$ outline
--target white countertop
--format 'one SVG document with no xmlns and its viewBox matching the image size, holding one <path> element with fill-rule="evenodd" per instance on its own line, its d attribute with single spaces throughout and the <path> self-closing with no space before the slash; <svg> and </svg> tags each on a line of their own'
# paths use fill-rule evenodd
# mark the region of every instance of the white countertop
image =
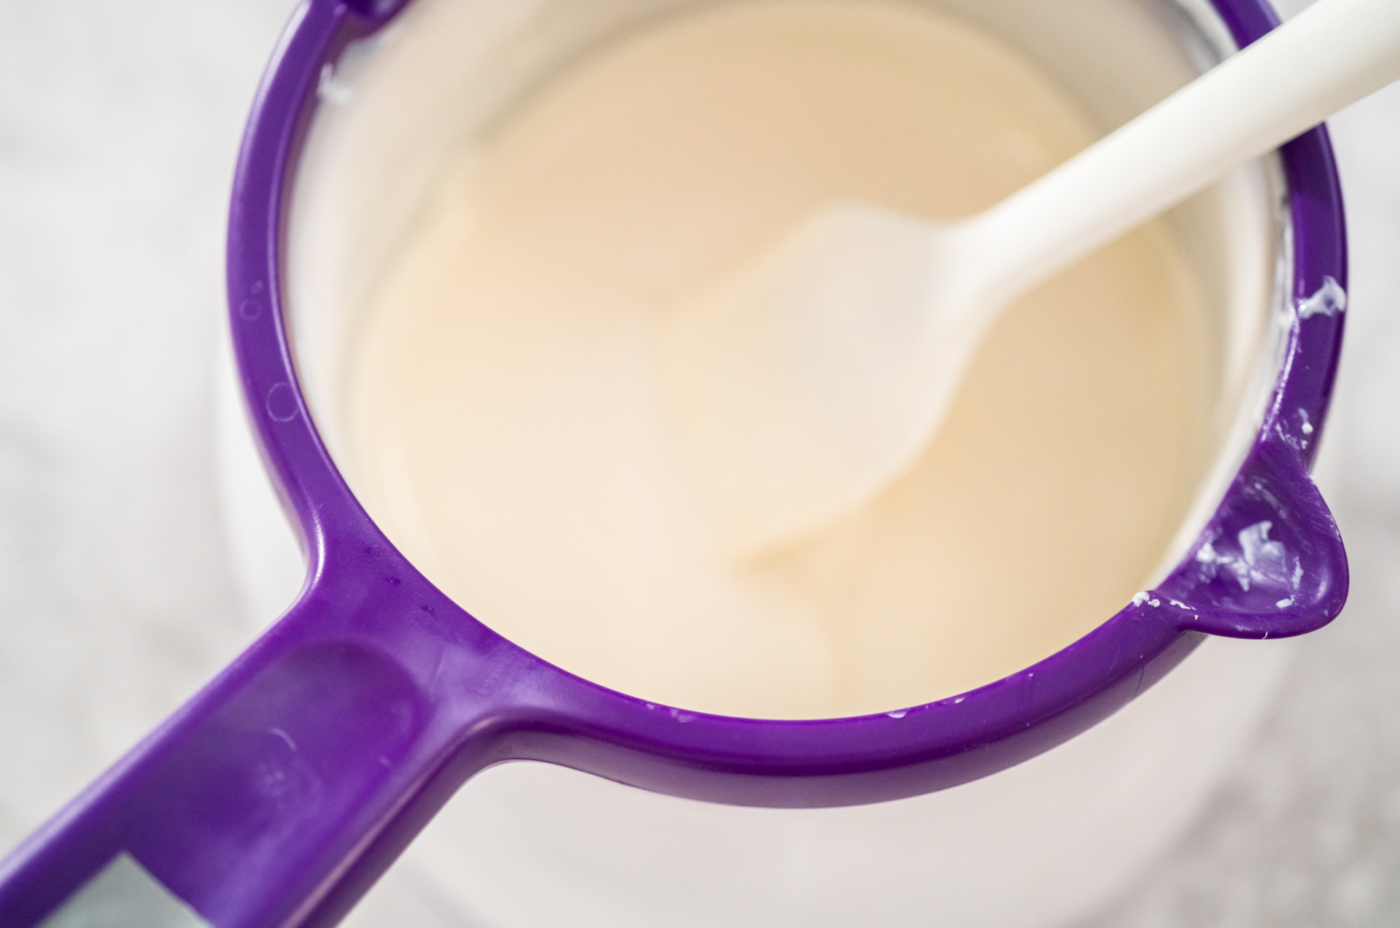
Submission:
<svg viewBox="0 0 1400 928">
<path fill-rule="evenodd" d="M 5 1 L 0 43 L 0 850 L 17 842 L 237 653 L 267 621 L 244 601 L 229 564 L 216 494 L 211 367 L 224 304 L 222 266 L 226 203 L 238 138 L 261 70 L 292 5 L 291 0 L 132 0 L 119 4 L 94 0 Z M 1382 926 L 1400 922 L 1400 672 L 1400 458 L 1400 86 L 1349 109 L 1332 121 L 1348 207 L 1352 265 L 1344 368 L 1319 479 L 1334 506 L 1352 559 L 1352 597 L 1341 620 L 1303 641 L 1282 696 L 1203 815 L 1170 853 L 1102 913 L 1078 926 Z M 446 925 L 401 883 L 372 894 L 354 924 Z"/>
</svg>

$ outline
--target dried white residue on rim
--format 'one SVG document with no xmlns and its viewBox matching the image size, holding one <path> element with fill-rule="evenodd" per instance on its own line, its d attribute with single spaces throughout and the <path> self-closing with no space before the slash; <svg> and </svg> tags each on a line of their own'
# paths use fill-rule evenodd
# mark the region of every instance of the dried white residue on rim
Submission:
<svg viewBox="0 0 1400 928">
<path fill-rule="evenodd" d="M 1233 577 L 1244 591 L 1249 591 L 1253 585 L 1265 589 L 1291 591 L 1296 590 L 1302 579 L 1302 566 L 1295 555 L 1280 541 L 1268 539 L 1273 522 L 1259 521 L 1238 532 L 1239 554 L 1220 553 L 1210 542 L 1203 545 L 1196 555 L 1197 562 L 1210 569 L 1212 576 L 1226 575 Z M 1292 604 L 1291 596 L 1277 602 L 1280 609 Z"/>
<path fill-rule="evenodd" d="M 1332 316 L 1345 311 L 1347 303 L 1347 293 L 1332 276 L 1325 276 L 1322 286 L 1310 296 L 1297 304 L 1298 317 L 1305 320 L 1317 314 Z"/>
<path fill-rule="evenodd" d="M 333 104 L 342 106 L 350 103 L 353 97 L 353 91 L 350 85 L 338 78 L 334 64 L 326 63 L 320 71 L 317 90 L 317 95 L 320 100 Z"/>
</svg>

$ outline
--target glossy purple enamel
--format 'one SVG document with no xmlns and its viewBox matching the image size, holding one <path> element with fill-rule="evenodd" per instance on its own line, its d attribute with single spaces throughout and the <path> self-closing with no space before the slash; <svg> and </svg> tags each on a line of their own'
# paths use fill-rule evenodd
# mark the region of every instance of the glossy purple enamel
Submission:
<svg viewBox="0 0 1400 928">
<path fill-rule="evenodd" d="M 0 867 L 0 924 L 33 926 L 122 850 L 218 928 L 333 924 L 462 783 L 489 764 L 510 759 L 542 759 L 663 793 L 740 804 L 795 807 L 867 803 L 947 788 L 1000 770 L 1049 749 L 1113 713 L 1181 661 L 1208 634 L 1258 638 L 1293 635 L 1319 628 L 1339 613 L 1348 587 L 1345 555 L 1332 519 L 1308 475 L 1335 377 L 1344 314 L 1319 313 L 1295 318 L 1276 392 L 1255 445 L 1194 550 L 1164 583 L 1080 640 L 1026 670 L 966 694 L 893 714 L 817 721 L 773 721 L 720 717 L 647 703 L 582 680 L 535 657 L 483 626 L 421 576 L 384 537 L 348 490 L 308 416 L 285 332 L 280 261 L 287 191 L 322 69 L 350 41 L 379 27 L 402 4 L 369 0 L 307 0 L 286 33 L 253 110 L 235 181 L 228 245 L 230 318 L 247 405 L 268 465 L 309 551 L 311 571 L 303 596 L 272 630 Z M 1338 181 L 1325 131 L 1319 128 L 1286 145 L 1282 156 L 1291 193 L 1295 299 L 1308 298 L 1330 278 L 1345 286 L 1344 228 Z M 1247 43 L 1276 21 L 1261 0 L 1216 0 L 1236 39 Z"/>
</svg>

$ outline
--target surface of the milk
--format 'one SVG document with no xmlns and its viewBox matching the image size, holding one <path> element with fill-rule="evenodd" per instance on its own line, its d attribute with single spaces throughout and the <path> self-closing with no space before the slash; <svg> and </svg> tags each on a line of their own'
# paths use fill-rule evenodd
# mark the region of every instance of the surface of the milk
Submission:
<svg viewBox="0 0 1400 928">
<path fill-rule="evenodd" d="M 834 200 L 866 200 L 918 215 L 955 219 L 990 205 L 1087 145 L 1098 133 L 1070 99 L 1007 46 L 954 18 L 893 4 L 778 0 L 674 16 L 612 42 L 528 94 L 447 172 L 375 290 L 349 350 L 343 406 L 347 477 L 375 520 L 432 581 L 492 628 L 565 669 L 648 700 L 710 712 L 769 717 L 821 717 L 893 710 L 968 690 L 1036 662 L 1105 621 L 1149 581 L 1210 463 L 1202 299 L 1165 226 L 1142 228 L 1022 299 L 988 337 L 946 422 L 920 463 L 863 513 L 819 538 L 744 564 L 722 558 L 661 398 L 655 336 L 665 314 L 718 271 L 743 260 L 812 210 Z"/>
</svg>

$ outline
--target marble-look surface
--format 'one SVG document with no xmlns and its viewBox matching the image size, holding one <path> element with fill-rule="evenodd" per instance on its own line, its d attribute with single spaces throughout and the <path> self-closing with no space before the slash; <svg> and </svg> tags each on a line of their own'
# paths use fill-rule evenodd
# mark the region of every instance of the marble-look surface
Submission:
<svg viewBox="0 0 1400 928">
<path fill-rule="evenodd" d="M 211 368 L 222 310 L 223 227 L 236 144 L 259 74 L 292 5 L 291 0 L 48 0 L 0 0 L 0 315 L 0 850 L 12 846 L 239 651 L 271 617 L 254 614 L 234 579 L 217 504 Z M 1353 560 L 1353 596 L 1341 621 L 1304 641 L 1281 697 L 1208 807 L 1181 841 L 1107 909 L 1075 928 L 1183 926 L 1383 926 L 1400 922 L 1400 672 L 1400 461 L 1400 88 L 1393 88 L 1332 120 L 1349 210 L 1353 263 L 1345 365 L 1321 479 L 1335 507 Z M 402 874 L 375 891 L 350 923 L 430 927 L 449 923 Z"/>
</svg>

